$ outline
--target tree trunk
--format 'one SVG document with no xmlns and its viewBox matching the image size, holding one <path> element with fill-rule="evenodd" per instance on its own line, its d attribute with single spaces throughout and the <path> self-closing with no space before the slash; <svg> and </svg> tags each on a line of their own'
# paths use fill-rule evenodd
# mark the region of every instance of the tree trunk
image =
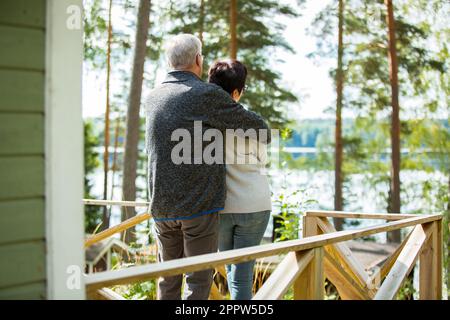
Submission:
<svg viewBox="0 0 450 320">
<path fill-rule="evenodd" d="M 203 39 L 205 20 L 205 0 L 200 0 L 199 20 L 198 25 L 199 23 L 199 39 L 202 44 L 202 48 L 203 50 L 204 39 Z M 203 68 L 201 79 L 207 73 L 207 69 L 205 68 Z"/>
<path fill-rule="evenodd" d="M 391 175 L 389 212 L 394 213 L 400 213 L 400 209 L 401 205 L 400 200 L 400 129 L 399 106 L 398 68 L 396 47 L 395 24 L 392 0 L 385 0 L 387 11 L 386 20 L 387 18 L 389 48 L 388 53 L 392 102 L 391 131 Z M 400 242 L 400 230 L 396 230 L 388 233 L 388 241 L 393 242 Z"/>
<path fill-rule="evenodd" d="M 447 292 L 448 300 L 450 300 L 450 231 L 449 233 L 450 227 L 450 197 L 448 199 L 446 215 L 447 219 L 444 219 L 445 223 L 443 226 L 444 230 L 447 230 L 443 233 L 447 236 L 446 242 L 447 248 L 448 249 L 443 251 L 446 252 L 446 270 Z M 450 174 L 449 173 L 448 186 L 448 192 L 450 196 Z"/>
<path fill-rule="evenodd" d="M 111 182 L 112 186 L 111 191 L 111 195 L 110 199 L 113 200 L 114 198 L 114 192 L 115 174 L 118 170 L 117 165 L 117 153 L 119 136 L 120 128 L 120 118 L 121 117 L 117 116 L 116 120 L 114 138 L 114 149 L 113 160 L 111 170 L 112 168 L 112 177 Z M 112 205 L 109 208 L 109 216 L 111 216 Z"/>
<path fill-rule="evenodd" d="M 337 211 L 343 211 L 342 183 L 343 174 L 342 171 L 343 150 L 342 135 L 342 116 L 341 118 L 343 99 L 343 49 L 343 20 L 344 2 L 343 0 L 339 0 L 338 25 L 338 63 L 336 75 L 336 89 L 337 93 L 336 110 L 335 137 L 335 190 L 334 209 Z M 338 218 L 334 218 L 334 224 L 337 231 L 342 230 L 343 226 L 343 219 Z"/>
<path fill-rule="evenodd" d="M 124 158 L 123 185 L 123 200 L 132 201 L 136 200 L 136 184 L 139 132 L 140 126 L 139 115 L 142 89 L 144 66 L 147 48 L 146 44 L 148 36 L 150 7 L 150 0 L 140 0 L 139 5 L 136 32 L 134 57 L 128 106 Z M 122 211 L 122 221 L 130 218 L 135 215 L 135 211 L 133 207 L 124 207 Z M 134 242 L 135 238 L 134 228 L 129 228 L 122 237 L 128 243 Z"/>
<path fill-rule="evenodd" d="M 106 92 L 106 106 L 105 117 L 104 140 L 104 191 L 103 196 L 104 200 L 107 200 L 108 194 L 108 182 L 109 160 L 109 154 L 110 134 L 109 130 L 110 124 L 110 87 L 111 59 L 112 26 L 111 12 L 112 10 L 112 0 L 110 0 L 109 3 L 108 17 L 109 21 L 108 26 L 107 54 L 107 69 Z M 110 218 L 108 211 L 108 207 L 104 205 L 103 209 L 102 224 L 100 229 L 103 230 L 109 228 Z"/>
<path fill-rule="evenodd" d="M 237 59 L 237 0 L 230 0 L 230 58 L 233 59 Z"/>
<path fill-rule="evenodd" d="M 205 9 L 204 4 L 205 6 L 204 0 L 200 0 L 200 4 L 199 21 L 199 39 L 203 46 L 203 39 L 204 27 Z"/>
</svg>

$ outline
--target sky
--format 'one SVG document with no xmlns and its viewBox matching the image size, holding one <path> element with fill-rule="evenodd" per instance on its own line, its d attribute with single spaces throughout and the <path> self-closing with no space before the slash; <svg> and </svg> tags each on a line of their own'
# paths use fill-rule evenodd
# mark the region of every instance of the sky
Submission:
<svg viewBox="0 0 450 320">
<path fill-rule="evenodd" d="M 286 62 L 278 66 L 283 77 L 283 81 L 289 89 L 300 97 L 300 104 L 291 108 L 293 112 L 292 117 L 297 119 L 333 117 L 324 110 L 333 105 L 335 100 L 335 96 L 332 79 L 329 76 L 329 68 L 336 67 L 329 62 L 321 58 L 321 65 L 317 65 L 306 56 L 315 50 L 316 42 L 315 38 L 307 34 L 306 30 L 310 27 L 312 21 L 318 12 L 327 5 L 330 1 L 326 0 L 319 1 L 315 0 L 307 0 L 299 18 L 292 19 L 284 18 L 283 21 L 287 25 L 284 35 L 287 41 L 295 50 L 295 54 L 283 52 L 278 56 Z M 294 0 L 287 2 L 296 2 Z"/>
<path fill-rule="evenodd" d="M 307 0 L 301 12 L 301 16 L 297 18 L 282 18 L 287 27 L 284 33 L 287 42 L 295 49 L 295 54 L 283 52 L 278 53 L 277 58 L 286 61 L 275 66 L 282 75 L 282 84 L 300 98 L 300 102 L 289 107 L 289 118 L 294 119 L 325 118 L 333 117 L 328 113 L 324 113 L 326 109 L 334 104 L 335 96 L 333 83 L 328 74 L 329 70 L 333 66 L 330 61 L 323 61 L 322 65 L 317 65 L 310 59 L 305 56 L 315 50 L 316 39 L 306 34 L 306 30 L 310 25 L 317 12 L 329 3 L 329 0 L 318 1 L 314 0 Z M 90 71 L 85 68 L 83 76 L 83 114 L 84 118 L 104 115 L 106 99 L 106 75 Z M 111 92 L 120 92 L 120 82 L 112 76 L 111 83 Z M 113 12 L 113 23 L 120 20 L 121 10 L 117 7 Z M 166 71 L 160 69 L 156 77 L 156 83 L 161 81 Z M 297 0 L 282 0 L 286 3 L 295 3 Z M 143 88 L 144 97 L 146 91 L 151 88 Z"/>
</svg>

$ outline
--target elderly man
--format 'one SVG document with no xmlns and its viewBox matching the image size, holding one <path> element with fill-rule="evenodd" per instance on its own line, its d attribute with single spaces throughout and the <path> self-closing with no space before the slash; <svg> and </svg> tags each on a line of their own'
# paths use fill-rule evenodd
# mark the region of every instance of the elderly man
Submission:
<svg viewBox="0 0 450 320">
<path fill-rule="evenodd" d="M 148 185 L 150 197 L 150 210 L 154 218 L 156 235 L 159 252 L 158 259 L 164 261 L 214 252 L 218 250 L 218 211 L 223 209 L 226 195 L 225 174 L 225 166 L 224 162 L 207 163 L 201 158 L 206 145 L 205 141 L 192 141 L 203 137 L 203 133 L 210 128 L 223 133 L 227 129 L 259 130 L 264 129 L 268 132 L 268 126 L 260 116 L 245 109 L 233 100 L 230 95 L 217 85 L 206 83 L 201 80 L 203 60 L 201 50 L 201 42 L 194 35 L 180 34 L 171 39 L 166 48 L 166 54 L 171 70 L 164 81 L 150 92 L 146 102 L 146 146 L 148 154 Z M 183 299 L 207 299 L 212 282 L 212 270 L 186 274 Z M 160 278 L 158 285 L 158 295 L 160 299 L 181 299 L 182 275 Z M 191 154 L 182 156 L 189 161 L 178 161 L 176 148 L 181 136 L 175 132 L 188 133 L 192 139 L 187 143 L 193 146 Z M 270 139 L 270 135 L 266 135 L 266 143 Z"/>
</svg>

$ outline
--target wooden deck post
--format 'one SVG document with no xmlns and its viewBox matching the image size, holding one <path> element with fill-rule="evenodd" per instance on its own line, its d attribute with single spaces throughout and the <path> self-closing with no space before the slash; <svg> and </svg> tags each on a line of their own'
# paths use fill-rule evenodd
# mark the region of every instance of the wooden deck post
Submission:
<svg viewBox="0 0 450 320">
<path fill-rule="evenodd" d="M 411 271 L 420 255 L 423 250 L 424 246 L 432 234 L 432 225 L 427 223 L 416 225 L 403 249 L 400 253 L 392 268 L 373 299 L 378 300 L 391 300 L 395 299 L 397 293 L 408 275 Z"/>
<path fill-rule="evenodd" d="M 319 234 L 319 231 L 317 221 L 318 218 L 313 216 L 312 216 L 307 215 L 303 216 L 303 237 L 305 237 L 314 236 Z"/>
<path fill-rule="evenodd" d="M 432 233 L 420 255 L 420 265 L 419 288 L 420 300 L 438 300 L 442 299 L 442 225 L 442 220 L 438 221 L 432 222 Z"/>
<path fill-rule="evenodd" d="M 323 300 L 324 296 L 324 268 L 323 263 L 324 251 L 323 247 L 313 249 L 314 256 L 307 266 L 294 283 L 293 290 L 294 288 L 294 300 Z M 319 234 L 319 228 L 317 222 L 317 217 L 305 215 L 303 218 L 303 237 L 315 236 Z"/>
<path fill-rule="evenodd" d="M 323 261 L 324 251 L 323 247 L 313 249 L 314 253 L 314 256 L 308 265 L 294 283 L 293 290 L 294 288 L 294 300 L 324 300 L 324 271 Z"/>
</svg>

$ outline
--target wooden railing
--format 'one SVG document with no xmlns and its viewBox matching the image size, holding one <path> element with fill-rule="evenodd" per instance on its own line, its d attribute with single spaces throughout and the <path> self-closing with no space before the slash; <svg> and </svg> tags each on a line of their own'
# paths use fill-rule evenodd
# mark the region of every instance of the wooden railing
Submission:
<svg viewBox="0 0 450 320">
<path fill-rule="evenodd" d="M 420 299 L 442 299 L 442 215 L 373 214 L 327 211 L 312 211 L 306 213 L 303 219 L 303 239 L 294 240 L 202 255 L 169 261 L 86 275 L 85 280 L 88 295 L 94 296 L 99 291 L 106 297 L 105 288 L 116 285 L 128 284 L 165 276 L 169 276 L 209 269 L 222 268 L 226 264 L 237 263 L 270 256 L 286 254 L 282 261 L 255 295 L 253 299 L 282 299 L 289 288 L 293 287 L 294 299 L 324 299 L 324 278 L 333 283 L 342 299 L 394 299 L 401 286 L 417 261 L 420 260 L 419 287 Z M 351 240 L 409 227 L 413 228 L 397 249 L 374 274 L 369 275 L 344 242 Z M 389 221 L 379 225 L 337 232 L 327 218 L 333 217 L 360 219 L 380 219 Z M 111 231 L 107 230 L 87 240 L 85 245 L 91 244 L 105 236 L 109 236 L 113 232 L 121 232 L 143 217 L 128 221 L 122 223 Z"/>
<path fill-rule="evenodd" d="M 85 240 L 85 248 L 90 246 L 113 235 L 124 231 L 142 222 L 151 218 L 151 213 L 142 213 L 128 219 L 117 225 L 102 231 L 89 237 L 89 238 Z M 147 202 L 120 201 L 101 200 L 82 199 L 85 205 L 106 206 L 113 205 L 125 207 L 148 207 L 149 203 Z"/>
</svg>

